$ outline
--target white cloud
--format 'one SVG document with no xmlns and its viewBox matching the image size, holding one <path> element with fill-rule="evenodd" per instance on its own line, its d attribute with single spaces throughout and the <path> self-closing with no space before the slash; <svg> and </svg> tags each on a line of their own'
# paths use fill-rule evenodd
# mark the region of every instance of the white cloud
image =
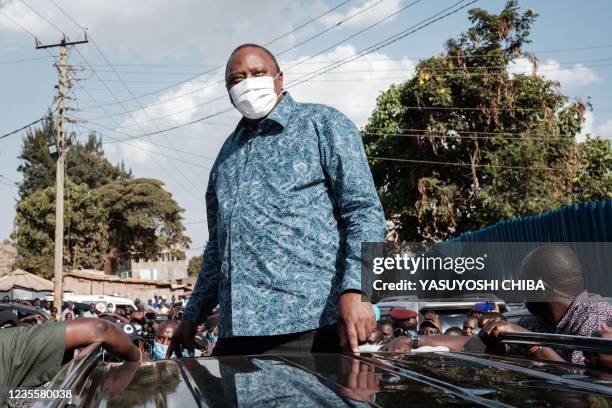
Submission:
<svg viewBox="0 0 612 408">
<path fill-rule="evenodd" d="M 153 146 L 149 143 L 145 141 L 141 140 L 135 140 L 128 143 L 124 143 L 121 147 L 123 150 L 123 159 L 129 159 L 130 163 L 135 164 L 141 164 L 145 163 L 149 160 L 150 156 L 148 152 L 153 150 Z M 155 158 L 159 161 L 164 159 L 160 157 Z"/>
<path fill-rule="evenodd" d="M 351 18 L 347 21 L 342 23 L 340 27 L 350 27 L 370 24 L 375 21 L 381 20 L 395 12 L 401 8 L 401 0 L 388 0 L 384 1 L 376 0 L 363 0 L 359 5 L 349 8 L 343 13 L 339 12 L 331 13 L 322 18 L 321 21 L 327 26 L 333 26 L 346 19 Z M 394 16 L 385 21 L 385 23 L 392 21 L 398 16 Z"/>
<path fill-rule="evenodd" d="M 333 106 L 342 111 L 360 127 L 365 124 L 375 106 L 377 96 L 394 82 L 401 82 L 410 78 L 414 71 L 414 64 L 408 59 L 393 59 L 382 53 L 374 53 L 358 59 L 339 68 L 288 90 L 297 101 L 321 103 Z M 120 131 L 132 134 L 146 133 L 191 121 L 231 107 L 224 84 L 206 84 L 191 82 L 163 94 L 155 101 L 145 107 L 146 111 L 140 110 L 125 118 Z M 198 160 L 205 164 L 211 164 L 225 138 L 233 129 L 239 118 L 238 112 L 232 112 L 169 133 L 165 138 L 159 135 L 154 137 L 155 142 L 166 145 L 170 143 L 181 150 L 207 156 L 209 159 L 169 150 L 165 153 L 188 160 Z M 303 61 L 307 62 L 284 71 L 286 87 L 307 73 L 314 72 L 329 65 L 331 61 L 342 60 L 356 56 L 355 46 L 339 46 L 333 51 L 306 61 L 307 56 L 295 60 L 279 61 L 281 68 L 290 67 Z M 141 151 L 132 157 L 138 149 L 125 144 L 117 154 L 128 163 L 135 161 L 143 164 L 148 152 Z M 153 122 L 149 118 L 164 118 Z M 175 137 L 181 143 L 172 143 Z M 148 153 L 154 159 L 155 154 Z M 134 127 L 135 122 L 141 123 Z"/>
<path fill-rule="evenodd" d="M 605 138 L 612 139 L 612 119 L 608 119 L 601 125 L 596 127 L 594 131 L 594 134 L 601 137 L 601 138 Z"/>
<path fill-rule="evenodd" d="M 145 61 L 155 61 L 164 58 L 200 55 L 203 63 L 219 63 L 226 60 L 228 49 L 245 42 L 266 42 L 280 34 L 290 31 L 294 26 L 291 22 L 299 24 L 322 13 L 322 2 L 280 2 L 273 0 L 263 0 L 256 2 L 233 0 L 221 2 L 204 2 L 196 0 L 182 0 L 179 5 L 175 2 L 163 0 L 91 0 L 86 3 L 64 0 L 54 0 L 81 25 L 85 27 L 104 52 L 114 51 L 113 60 L 118 56 L 131 57 L 136 56 Z M 0 9 L 34 33 L 43 42 L 57 42 L 61 34 L 18 0 L 1 0 Z M 49 2 L 25 1 L 55 24 L 71 38 L 76 39 L 82 36 L 81 30 Z M 9 34 L 11 40 L 31 47 L 31 39 L 12 23 L 0 15 L 0 33 Z M 283 49 L 293 44 L 294 37 L 288 36 L 273 44 L 273 49 Z M 99 58 L 92 46 L 81 46 L 81 51 L 88 57 L 93 56 Z"/>
<path fill-rule="evenodd" d="M 322 103 L 336 107 L 343 112 L 359 126 L 365 124 L 375 106 L 377 96 L 393 83 L 400 83 L 410 78 L 414 72 L 414 65 L 412 61 L 407 59 L 393 59 L 382 53 L 372 53 L 315 78 L 307 82 L 289 90 L 298 101 Z M 289 85 L 292 81 L 299 80 L 303 73 L 313 72 L 326 67 L 333 61 L 343 60 L 357 55 L 355 47 L 349 45 L 338 47 L 329 53 L 316 57 L 297 67 L 285 71 L 285 86 Z M 306 56 L 296 60 L 288 61 L 282 61 L 282 66 L 288 67 L 306 59 Z"/>
<path fill-rule="evenodd" d="M 563 88 L 569 88 L 583 86 L 603 80 L 597 74 L 587 67 L 582 64 L 575 64 L 572 66 L 563 66 L 558 62 L 549 58 L 545 63 L 540 63 L 536 72 L 549 80 L 558 81 Z M 533 71 L 533 67 L 529 60 L 525 58 L 519 58 L 508 66 L 508 72 L 512 74 L 531 74 Z"/>
</svg>

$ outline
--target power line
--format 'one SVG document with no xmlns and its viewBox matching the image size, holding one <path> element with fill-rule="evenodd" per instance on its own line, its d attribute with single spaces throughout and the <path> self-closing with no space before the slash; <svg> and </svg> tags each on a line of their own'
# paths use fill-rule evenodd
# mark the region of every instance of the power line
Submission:
<svg viewBox="0 0 612 408">
<path fill-rule="evenodd" d="M 412 78 L 396 77 L 385 77 L 381 78 L 367 78 L 314 80 L 312 81 L 325 82 L 346 82 L 382 80 L 408 80 Z M 199 107 L 224 98 L 227 96 L 223 95 L 222 96 L 205 100 L 202 102 L 179 111 L 175 111 L 159 117 L 156 117 L 155 120 L 165 118 L 189 111 L 191 111 Z M 479 111 L 483 108 L 439 107 L 414 106 L 403 106 L 402 109 L 433 110 Z M 507 111 L 544 111 L 544 109 L 532 108 L 498 108 L 498 110 Z M 121 128 L 126 128 L 135 126 L 139 124 L 151 122 L 153 119 L 145 121 L 137 122 L 120 127 Z M 96 120 L 108 117 L 106 116 L 100 116 L 90 119 L 92 120 Z M 612 109 L 601 108 L 592 110 L 602 111 L 611 110 Z M 545 68 L 540 71 L 557 71 L 557 69 L 546 70 Z M 612 66 L 612 64 L 600 64 L 599 66 Z M 123 113 L 117 113 L 113 116 L 118 116 L 123 115 Z M 375 106 L 359 106 L 362 107 L 375 108 Z M 128 112 L 135 112 L 141 109 L 136 109 Z M 342 72 L 336 72 L 337 75 Z M 328 74 L 335 73 L 333 72 L 329 72 Z M 439 76 L 444 76 L 441 73 Z M 87 110 L 88 108 L 83 109 Z"/>
<path fill-rule="evenodd" d="M 285 70 L 290 70 L 295 67 L 301 65 L 304 61 L 309 61 L 320 55 L 357 36 L 377 26 L 392 17 L 419 3 L 422 0 L 415 0 L 397 11 L 388 15 L 381 19 L 373 23 L 345 38 L 337 42 L 312 56 L 310 56 L 304 60 L 297 63 L 286 68 Z"/>
<path fill-rule="evenodd" d="M 184 83 L 192 81 L 202 76 L 223 68 L 224 68 L 224 64 L 219 64 L 214 66 L 210 69 L 198 74 L 191 76 L 184 80 L 168 86 L 160 88 L 150 92 L 146 93 L 135 98 L 126 98 L 120 102 L 128 102 L 137 99 L 141 99 L 145 97 L 157 94 L 173 88 Z M 207 89 L 215 85 L 220 83 L 224 83 L 224 80 L 222 80 L 199 89 L 193 90 L 175 97 L 171 98 L 171 100 L 178 99 L 185 96 Z M 288 35 L 292 32 L 288 32 L 290 33 L 284 35 Z M 169 100 L 164 102 L 166 104 Z M 318 17 L 321 18 L 322 16 Z"/>
<path fill-rule="evenodd" d="M 58 5 L 54 1 L 50 0 L 53 5 L 57 8 L 74 23 L 78 27 L 86 31 L 84 27 L 82 26 L 66 12 Z M 192 187 L 197 190 L 197 186 L 191 182 L 191 180 L 184 175 L 182 171 L 172 162 L 170 162 L 173 167 L 181 174 L 188 183 L 192 184 Z M 90 39 L 92 43 L 97 50 L 108 65 L 109 67 L 113 68 L 108 61 L 108 60 L 94 41 Z M 115 100 L 119 100 L 108 87 L 104 81 L 102 81 L 104 85 L 108 91 Z M 90 65 L 89 64 L 86 58 L 77 50 L 77 51 L 86 64 Z M 98 74 L 90 67 L 90 68 L 95 75 L 99 78 Z M 190 193 L 193 194 L 192 190 L 188 188 L 184 188 Z M 125 83 L 123 84 L 129 92 L 131 92 Z M 180 181 L 176 180 L 178 184 L 182 186 L 182 182 L 181 184 Z M 124 106 L 120 104 L 123 109 L 127 111 Z M 119 75 L 117 74 L 118 78 L 121 79 Z M 141 132 L 145 130 L 141 128 Z M 198 198 L 200 197 L 194 194 Z M 89 96 L 93 98 L 94 98 L 90 95 Z"/>
<path fill-rule="evenodd" d="M 52 58 L 56 58 L 58 56 L 47 56 L 32 58 L 26 58 L 22 59 L 10 60 L 0 61 L 0 65 L 16 64 L 17 63 L 34 61 L 45 60 Z"/>
<path fill-rule="evenodd" d="M 560 168 L 532 166 L 518 166 L 506 165 L 484 164 L 475 164 L 455 162 L 441 161 L 436 161 L 412 159 L 391 158 L 387 157 L 367 156 L 368 160 L 377 160 L 401 162 L 407 163 L 422 164 L 445 165 L 461 167 L 488 167 L 508 169 L 525 170 L 536 170 L 559 171 L 565 170 Z"/>
<path fill-rule="evenodd" d="M 14 185 L 18 183 L 10 179 L 5 176 L 0 174 L 0 179 L 6 180 L 8 182 L 13 184 Z"/>
<path fill-rule="evenodd" d="M 313 18 L 293 29 L 285 33 L 278 36 L 264 44 L 264 46 L 268 46 L 276 42 L 284 37 L 292 34 L 296 32 L 314 22 L 317 21 L 332 12 L 343 6 L 352 0 L 346 0 L 336 6 L 329 9 L 323 13 Z"/>
<path fill-rule="evenodd" d="M 444 14 L 437 18 L 433 18 L 458 5 L 464 2 L 466 0 L 460 0 L 449 7 L 414 25 L 412 27 L 371 46 L 371 47 L 365 49 L 367 52 L 360 52 L 356 57 L 360 57 L 395 42 L 444 18 L 459 11 L 464 8 L 476 2 L 478 0 L 474 0 L 448 13 Z M 149 132 L 142 135 L 138 135 L 136 138 L 146 137 L 152 135 L 176 129 L 209 119 L 232 110 L 232 108 L 228 108 L 206 116 L 191 121 L 154 132 Z M 291 82 L 285 89 L 289 88 L 307 81 L 307 80 L 298 81 L 302 78 L 298 78 L 298 80 Z M 220 97 L 209 100 L 208 103 L 227 97 L 225 95 Z M 394 40 L 385 44 L 383 43 L 393 37 Z M 335 69 L 335 67 L 332 67 L 327 70 Z M 319 75 L 313 75 L 311 79 Z M 316 73 L 317 71 L 312 72 Z"/>
<path fill-rule="evenodd" d="M 129 140 L 120 140 L 112 136 L 100 134 L 102 138 L 106 137 L 111 139 L 114 142 L 103 141 L 101 144 L 106 145 L 110 143 L 119 142 L 125 143 L 137 149 L 168 159 L 169 162 L 173 161 L 177 161 L 184 162 L 184 159 L 168 155 L 155 150 L 146 149 L 145 147 L 136 144 Z M 203 165 L 200 163 L 188 162 L 189 164 L 203 169 L 210 170 L 210 167 Z M 80 128 L 83 128 L 90 131 L 95 131 L 97 130 L 83 125 L 76 125 Z M 147 142 L 146 143 L 156 146 L 156 143 Z M 199 195 L 198 198 L 202 198 Z"/>
<path fill-rule="evenodd" d="M 534 63 L 520 64 L 489 66 L 476 66 L 464 67 L 458 66 L 442 68 L 443 67 L 433 67 L 420 72 L 456 71 L 463 71 L 482 70 L 496 68 L 502 69 L 506 68 L 527 67 L 532 67 Z M 181 75 L 188 75 L 194 73 L 186 72 L 164 72 L 121 70 L 117 70 L 117 72 L 125 74 L 151 75 L 156 76 Z M 404 68 L 370 69 L 345 70 L 338 72 L 331 72 L 328 74 L 364 73 L 383 72 L 404 72 L 408 68 Z M 560 65 L 581 64 L 593 62 L 611 61 L 611 57 L 586 60 L 556 61 L 554 63 Z M 305 75 L 311 72 L 292 72 L 293 75 Z M 378 59 L 378 61 L 397 60 L 401 60 L 401 58 L 393 59 Z M 102 70 L 98 69 L 97 72 L 114 72 L 110 70 Z M 321 64 L 324 62 L 310 62 L 313 64 Z M 550 65 L 550 63 L 539 64 L 545 66 Z M 362 61 L 360 62 L 369 62 L 374 60 Z M 192 81 L 195 82 L 205 82 L 203 81 Z"/>
<path fill-rule="evenodd" d="M 36 40 L 36 35 L 34 34 L 20 23 L 16 20 L 11 17 L 7 14 L 1 9 L 0 10 L 0 14 L 1 14 L 10 21 L 14 24 L 19 27 L 24 31 L 29 34 L 32 38 Z"/>
<path fill-rule="evenodd" d="M 20 128 L 4 134 L 0 136 L 0 140 L 8 137 L 19 132 L 28 128 L 36 124 L 45 120 L 46 120 L 46 116 L 36 120 Z"/>
<path fill-rule="evenodd" d="M 214 161 L 215 157 L 208 156 L 197 153 L 191 152 L 184 150 L 179 149 L 171 145 L 170 146 L 157 143 L 150 141 L 145 142 L 158 147 L 166 149 L 175 151 L 179 153 L 187 154 L 192 156 L 206 159 Z M 115 129 L 97 123 L 89 122 L 93 124 L 93 125 L 112 132 L 129 137 L 125 139 L 111 138 L 114 141 L 104 143 L 107 144 L 122 142 L 128 140 L 131 136 L 128 134 L 120 132 Z M 207 169 L 211 168 L 207 166 L 202 166 Z M 182 156 L 180 160 L 185 160 Z"/>
<path fill-rule="evenodd" d="M 474 131 L 464 130 L 466 131 L 449 129 L 448 130 L 456 133 L 486 135 L 519 135 L 542 136 L 549 136 L 549 133 L 517 132 L 490 131 Z M 398 132 L 429 132 L 431 129 L 415 128 L 396 128 L 395 130 Z M 369 127 L 368 125 L 368 129 L 381 130 L 385 130 L 388 128 L 374 127 Z M 559 134 L 556 136 L 573 136 L 575 135 L 569 134 Z M 452 128 L 453 124 L 445 124 L 441 123 L 440 125 L 444 126 L 448 126 Z"/>
<path fill-rule="evenodd" d="M 46 17 L 28 4 L 23 0 L 18 0 L 33 12 L 40 18 L 60 33 L 60 34 L 65 35 L 64 31 L 61 29 Z"/>
<path fill-rule="evenodd" d="M 459 1 L 426 19 L 401 32 L 371 46 L 362 51 L 352 58 L 358 58 L 368 54 L 374 51 L 382 48 L 426 27 L 451 15 L 456 13 L 461 10 L 478 1 L 479 0 L 473 0 L 449 12 L 441 14 L 466 1 L 464 0 L 459 0 Z M 161 130 L 146 133 L 132 137 L 132 139 L 145 137 L 177 129 L 226 113 L 234 109 L 230 107 L 206 116 Z M 317 71 L 313 71 L 314 75 L 310 78 L 300 81 L 300 77 L 299 79 L 290 83 L 286 89 L 299 85 L 325 72 L 325 70 L 317 74 Z M 218 98 L 213 98 L 210 102 L 226 97 L 225 95 Z M 328 70 L 337 68 L 337 67 L 324 67 Z M 344 63 L 350 59 L 349 57 Z"/>
<path fill-rule="evenodd" d="M 459 0 L 459 1 L 414 25 L 409 28 L 387 38 L 359 52 L 355 56 L 350 57 L 339 63 L 330 65 L 322 69 L 313 71 L 311 75 L 307 76 L 303 76 L 292 82 L 287 88 L 296 86 L 309 81 L 325 73 L 335 69 L 353 60 L 355 60 L 394 43 L 410 35 L 427 27 L 432 24 L 460 11 L 465 8 L 477 2 L 479 0 L 473 0 L 453 10 L 450 9 L 463 3 L 466 0 Z"/>
<path fill-rule="evenodd" d="M 92 43 L 96 49 L 103 59 L 114 72 L 114 67 L 110 63 L 93 38 L 90 38 Z M 139 106 L 158 129 L 160 129 L 159 125 L 152 118 L 147 110 L 137 98 L 136 100 Z M 131 90 L 124 81 L 119 74 L 115 70 L 115 74 L 125 88 L 130 94 L 133 98 L 134 95 Z M 181 171 L 179 170 L 178 166 L 173 164 L 173 166 L 184 178 L 186 180 L 195 188 L 197 189 L 196 184 L 191 182 L 189 178 Z M 164 138 L 169 145 L 172 146 L 172 144 L 167 138 L 164 134 Z M 182 159 L 185 160 L 181 152 L 177 150 Z M 186 160 L 184 163 L 187 164 Z"/>
<path fill-rule="evenodd" d="M 531 51 L 525 50 L 524 53 L 534 54 L 557 53 L 581 51 L 608 48 L 612 48 L 612 44 L 606 44 L 602 45 L 596 45 L 571 48 L 562 48 L 538 50 Z M 112 64 L 116 67 L 168 67 L 172 68 L 177 67 L 208 67 L 217 66 L 220 64 L 135 64 Z M 407 60 L 418 61 L 432 57 L 450 58 L 454 60 L 455 56 L 441 55 L 437 55 L 420 56 L 387 57 L 383 58 L 370 59 L 366 61 L 353 61 L 356 62 L 385 61 L 398 61 Z M 317 61 L 305 61 L 300 63 L 304 65 L 308 65 L 326 63 L 337 63 L 343 60 L 319 60 Z M 470 54 L 461 58 L 480 57 L 490 57 L 490 54 Z M 107 66 L 104 64 L 92 64 L 92 66 Z M 187 74 L 196 74 L 194 73 L 184 73 Z"/>
<path fill-rule="evenodd" d="M 343 19 L 339 21 L 335 24 L 323 30 L 316 33 L 310 37 L 297 43 L 286 49 L 274 55 L 278 56 L 282 55 L 303 45 L 317 38 L 338 27 L 356 17 L 368 11 L 379 4 L 385 0 L 378 0 L 373 3 L 367 7 L 362 9 Z"/>
</svg>

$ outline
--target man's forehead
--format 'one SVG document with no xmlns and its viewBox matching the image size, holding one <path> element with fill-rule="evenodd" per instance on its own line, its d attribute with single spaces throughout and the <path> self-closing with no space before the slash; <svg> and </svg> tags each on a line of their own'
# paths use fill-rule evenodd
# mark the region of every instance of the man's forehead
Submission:
<svg viewBox="0 0 612 408">
<path fill-rule="evenodd" d="M 272 58 L 263 50 L 259 48 L 255 47 L 245 47 L 235 52 L 230 58 L 228 62 L 228 72 L 231 72 L 232 69 L 236 69 L 240 68 L 243 64 L 250 65 L 263 65 L 274 66 L 274 62 Z"/>
</svg>

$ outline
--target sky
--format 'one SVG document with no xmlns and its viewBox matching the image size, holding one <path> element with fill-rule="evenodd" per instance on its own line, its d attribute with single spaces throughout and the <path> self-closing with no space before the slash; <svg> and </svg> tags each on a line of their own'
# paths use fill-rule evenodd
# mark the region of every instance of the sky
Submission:
<svg viewBox="0 0 612 408">
<path fill-rule="evenodd" d="M 359 126 L 365 125 L 379 94 L 393 84 L 409 80 L 419 59 L 443 52 L 445 41 L 468 29 L 467 9 L 477 6 L 496 13 L 503 8 L 505 0 L 481 0 L 360 58 L 361 52 L 398 33 L 410 31 L 428 17 L 441 16 L 468 3 L 455 0 L 278 0 L 205 2 L 194 0 L 70 0 L 0 0 L 0 136 L 41 118 L 54 103 L 57 72 L 53 65 L 58 49 L 35 49 L 34 36 L 43 44 L 58 43 L 63 33 L 72 41 L 83 39 L 85 29 L 91 42 L 72 48 L 68 60 L 74 67 L 69 116 L 77 122 L 67 128 L 83 141 L 92 130 L 102 137 L 107 157 L 114 163 L 123 162 L 138 177 L 160 178 L 184 211 L 184 222 L 192 242 L 188 255 L 200 254 L 207 237 L 204 195 L 210 168 L 222 144 L 241 116 L 234 110 L 218 114 L 231 107 L 222 79 L 223 66 L 232 50 L 243 42 L 265 44 L 277 57 L 285 78 L 285 86 L 297 101 L 324 103 L 340 109 Z M 612 26 L 608 23 L 612 4 L 605 0 L 584 2 L 568 1 L 521 0 L 521 9 L 533 8 L 539 16 L 531 32 L 532 43 L 525 48 L 538 56 L 540 74 L 559 82 L 564 93 L 572 99 L 589 99 L 593 106 L 580 137 L 590 133 L 612 139 Z M 13 228 L 17 192 L 19 153 L 24 131 L 0 140 L 0 239 L 8 238 Z M 311 74 L 341 60 L 350 62 L 316 77 Z M 512 72 L 526 72 L 531 69 L 526 61 L 517 61 Z M 189 125 L 184 124 L 212 115 L 216 115 Z"/>
</svg>

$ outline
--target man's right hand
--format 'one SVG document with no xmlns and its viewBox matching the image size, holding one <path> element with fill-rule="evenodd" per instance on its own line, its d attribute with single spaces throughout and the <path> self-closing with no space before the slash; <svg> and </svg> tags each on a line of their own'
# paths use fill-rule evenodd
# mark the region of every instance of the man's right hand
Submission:
<svg viewBox="0 0 612 408">
<path fill-rule="evenodd" d="M 506 333 L 523 332 L 529 332 L 528 330 L 519 325 L 499 320 L 493 320 L 484 325 L 479 334 L 480 337 L 487 346 L 492 347 L 501 347 L 501 341 Z"/>
<path fill-rule="evenodd" d="M 197 324 L 188 320 L 182 320 L 181 322 L 174 332 L 166 356 L 167 359 L 171 358 L 172 354 L 175 354 L 176 358 L 181 359 L 183 356 L 183 348 L 187 349 L 189 357 L 194 357 L 195 339 L 194 341 L 197 328 Z"/>
</svg>

